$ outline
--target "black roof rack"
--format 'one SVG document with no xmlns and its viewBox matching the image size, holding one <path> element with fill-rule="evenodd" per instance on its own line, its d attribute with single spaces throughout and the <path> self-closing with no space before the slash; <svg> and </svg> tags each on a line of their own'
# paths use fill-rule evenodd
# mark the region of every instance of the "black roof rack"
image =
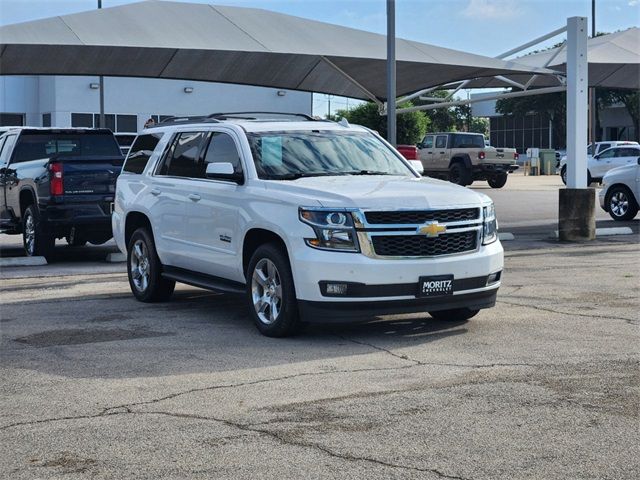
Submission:
<svg viewBox="0 0 640 480">
<path fill-rule="evenodd" d="M 157 126 L 175 124 L 205 123 L 210 122 L 218 123 L 221 121 L 219 119 L 208 116 L 174 116 L 167 118 L 155 125 Z"/>
</svg>

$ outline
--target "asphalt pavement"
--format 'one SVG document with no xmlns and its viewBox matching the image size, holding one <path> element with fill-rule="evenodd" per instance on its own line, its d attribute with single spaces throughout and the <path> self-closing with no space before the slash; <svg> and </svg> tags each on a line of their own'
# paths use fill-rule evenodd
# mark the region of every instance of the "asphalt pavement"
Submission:
<svg viewBox="0 0 640 480">
<path fill-rule="evenodd" d="M 261 336 L 252 324 L 242 298 L 179 285 L 171 301 L 152 305 L 136 302 L 131 295 L 122 264 L 105 264 L 104 257 L 114 245 L 73 249 L 60 244 L 55 261 L 46 266 L 2 268 L 0 290 L 0 479 L 254 479 L 258 478 L 313 479 L 548 479 L 552 478 L 633 479 L 640 477 L 640 377 L 639 373 L 640 249 L 637 235 L 601 238 L 587 244 L 562 244 L 545 236 L 552 200 L 539 213 L 535 240 L 505 242 L 505 271 L 496 306 L 463 323 L 437 321 L 424 314 L 383 317 L 364 324 L 311 327 L 292 339 L 272 339 Z M 516 190 L 516 181 L 505 191 L 485 191 L 495 199 L 503 230 L 525 195 L 558 197 L 553 189 Z M 1 236 L 1 256 L 20 253 L 15 237 Z"/>
</svg>

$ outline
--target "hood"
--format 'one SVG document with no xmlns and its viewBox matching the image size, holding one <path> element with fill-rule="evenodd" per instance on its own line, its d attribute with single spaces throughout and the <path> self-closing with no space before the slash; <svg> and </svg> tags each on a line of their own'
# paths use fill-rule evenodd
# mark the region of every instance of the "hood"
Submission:
<svg viewBox="0 0 640 480">
<path fill-rule="evenodd" d="M 640 167 L 637 163 L 632 164 L 614 168 L 610 170 L 604 175 L 603 182 L 605 184 L 611 184 L 615 180 L 625 179 L 628 177 L 629 181 L 634 181 L 636 177 L 640 174 L 640 172 L 636 173 L 636 172 Z"/>
<path fill-rule="evenodd" d="M 268 190 L 278 191 L 309 199 L 309 206 L 317 201 L 324 207 L 340 207 L 370 209 L 432 209 L 473 206 L 491 202 L 488 196 L 448 182 L 425 177 L 419 178 L 395 176 L 338 176 L 334 177 L 315 177 L 303 178 L 292 181 L 266 181 Z"/>
</svg>

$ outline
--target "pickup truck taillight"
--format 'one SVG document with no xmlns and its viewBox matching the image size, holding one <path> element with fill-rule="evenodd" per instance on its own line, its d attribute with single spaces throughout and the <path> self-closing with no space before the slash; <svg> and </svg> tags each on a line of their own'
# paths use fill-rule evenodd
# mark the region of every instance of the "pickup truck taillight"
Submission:
<svg viewBox="0 0 640 480">
<path fill-rule="evenodd" d="M 50 175 L 50 194 L 53 196 L 62 195 L 64 194 L 63 173 L 63 167 L 62 163 L 52 163 L 49 165 Z"/>
<path fill-rule="evenodd" d="M 516 152 L 514 152 L 514 160 L 516 160 L 516 162 L 519 158 L 519 154 Z"/>
<path fill-rule="evenodd" d="M 398 144 L 397 149 L 407 160 L 418 160 L 419 158 L 418 153 L 418 149 L 416 146 L 412 145 L 399 145 Z"/>
<path fill-rule="evenodd" d="M 480 160 L 484 160 L 486 155 L 484 151 L 480 151 L 479 153 L 478 151 L 478 159 Z"/>
</svg>

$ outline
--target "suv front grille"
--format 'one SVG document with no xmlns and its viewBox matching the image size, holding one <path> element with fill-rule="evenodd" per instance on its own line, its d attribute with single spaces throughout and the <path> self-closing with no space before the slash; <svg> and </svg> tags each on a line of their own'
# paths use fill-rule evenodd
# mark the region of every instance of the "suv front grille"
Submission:
<svg viewBox="0 0 640 480">
<path fill-rule="evenodd" d="M 445 234 L 437 237 L 428 237 L 421 235 L 376 235 L 371 237 L 374 251 L 379 256 L 417 257 L 420 256 L 434 256 L 460 253 L 475 250 L 477 245 L 477 230 L 462 232 Z"/>
<path fill-rule="evenodd" d="M 430 221 L 437 221 L 441 223 L 447 222 L 471 220 L 479 219 L 481 211 L 477 208 L 467 208 L 463 209 L 440 210 L 422 211 L 381 211 L 365 212 L 366 221 L 370 224 L 423 224 Z"/>
</svg>

